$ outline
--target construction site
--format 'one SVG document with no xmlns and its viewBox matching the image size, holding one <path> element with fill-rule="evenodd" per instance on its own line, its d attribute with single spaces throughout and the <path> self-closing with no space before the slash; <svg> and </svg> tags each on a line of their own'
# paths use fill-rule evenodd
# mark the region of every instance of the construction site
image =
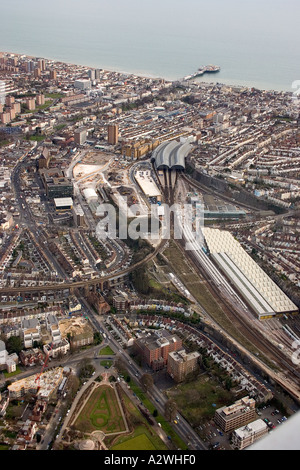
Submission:
<svg viewBox="0 0 300 470">
<path fill-rule="evenodd" d="M 52 370 L 47 370 L 46 372 L 35 374 L 20 380 L 14 382 L 8 386 L 9 395 L 10 399 L 19 399 L 24 396 L 29 394 L 36 397 L 40 399 L 49 400 L 50 398 L 58 388 L 63 379 L 64 368 L 58 367 Z"/>
</svg>

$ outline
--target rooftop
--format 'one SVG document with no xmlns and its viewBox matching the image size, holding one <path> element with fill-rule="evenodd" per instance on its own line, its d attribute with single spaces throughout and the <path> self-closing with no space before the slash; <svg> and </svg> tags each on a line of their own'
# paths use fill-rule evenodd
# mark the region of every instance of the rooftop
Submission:
<svg viewBox="0 0 300 470">
<path fill-rule="evenodd" d="M 176 141 L 167 141 L 159 145 L 154 151 L 152 155 L 152 161 L 155 162 L 157 169 L 176 169 L 185 170 L 185 159 L 189 153 L 191 149 L 190 143 L 180 143 Z"/>
<path fill-rule="evenodd" d="M 207 245 L 212 256 L 224 272 L 228 275 L 242 295 L 249 301 L 256 312 L 260 315 L 278 313 L 282 312 L 297 311 L 297 307 L 247 253 L 236 239 L 228 232 L 217 229 L 205 228 L 203 230 Z"/>
</svg>

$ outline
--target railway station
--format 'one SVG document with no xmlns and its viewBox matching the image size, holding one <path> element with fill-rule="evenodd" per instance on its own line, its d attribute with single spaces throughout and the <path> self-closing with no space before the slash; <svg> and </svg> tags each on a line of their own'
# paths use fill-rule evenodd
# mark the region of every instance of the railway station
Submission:
<svg viewBox="0 0 300 470">
<path fill-rule="evenodd" d="M 260 320 L 274 317 L 276 315 L 291 313 L 298 313 L 298 308 L 246 252 L 239 243 L 229 232 L 217 229 L 205 228 L 203 230 L 205 239 L 212 259 L 218 267 L 225 275 L 244 299 L 247 304 L 255 311 Z"/>
</svg>

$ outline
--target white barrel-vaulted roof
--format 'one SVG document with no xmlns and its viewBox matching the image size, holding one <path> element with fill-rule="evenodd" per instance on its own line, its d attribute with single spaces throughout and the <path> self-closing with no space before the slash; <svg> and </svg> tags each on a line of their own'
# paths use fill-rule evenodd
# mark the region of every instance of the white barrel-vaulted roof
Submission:
<svg viewBox="0 0 300 470">
<path fill-rule="evenodd" d="M 85 198 L 88 202 L 92 200 L 97 200 L 98 198 L 97 194 L 94 188 L 87 188 L 83 190 L 84 196 Z"/>
<path fill-rule="evenodd" d="M 157 147 L 152 154 L 152 162 L 155 162 L 156 169 L 174 169 L 185 170 L 185 159 L 191 150 L 191 146 L 188 142 L 182 143 L 175 141 L 167 141 L 169 142 L 164 142 Z"/>
</svg>

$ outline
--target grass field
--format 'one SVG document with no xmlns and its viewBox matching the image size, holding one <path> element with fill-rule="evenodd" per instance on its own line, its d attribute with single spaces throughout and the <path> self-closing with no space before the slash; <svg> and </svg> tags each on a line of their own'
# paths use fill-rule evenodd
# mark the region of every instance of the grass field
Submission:
<svg viewBox="0 0 300 470">
<path fill-rule="evenodd" d="M 101 355 L 113 355 L 115 354 L 113 350 L 108 346 L 105 347 L 101 349 L 100 348 L 99 355 L 103 356 Z"/>
<path fill-rule="evenodd" d="M 21 371 L 19 366 L 17 365 L 16 367 L 16 371 L 9 373 L 7 371 L 3 371 L 3 373 L 6 379 L 10 379 L 9 378 L 19 374 Z"/>
<path fill-rule="evenodd" d="M 124 442 L 113 447 L 111 450 L 156 450 L 156 448 L 146 434 L 140 434 L 140 435 L 124 441 Z"/>
<path fill-rule="evenodd" d="M 172 440 L 176 446 L 182 449 L 186 449 L 186 445 L 184 442 L 176 433 L 173 428 L 170 424 L 162 415 L 158 414 L 156 421 L 160 423 L 162 427 L 166 434 L 171 436 Z M 154 404 L 149 400 L 147 396 L 140 388 L 135 382 L 131 382 L 130 388 L 136 393 L 136 395 L 142 402 L 147 408 L 150 411 L 151 415 L 156 408 Z"/>
<path fill-rule="evenodd" d="M 137 408 L 136 406 L 125 393 L 124 391 L 120 391 L 120 396 L 122 400 L 124 407 L 126 410 L 128 422 L 131 433 L 126 435 L 126 434 L 121 435 L 116 439 L 107 444 L 110 450 L 167 450 L 166 446 Z"/>
<path fill-rule="evenodd" d="M 223 388 L 219 383 L 217 378 L 210 377 L 206 374 L 200 376 L 197 380 L 185 384 L 179 385 L 168 391 L 168 397 L 174 399 L 176 402 L 179 410 L 191 425 L 196 426 L 214 417 L 215 410 L 235 400 L 231 392 Z"/>
<path fill-rule="evenodd" d="M 75 423 L 75 427 L 83 432 L 92 432 L 98 430 L 102 430 L 105 434 L 122 432 L 126 430 L 126 428 L 117 399 L 116 392 L 112 387 L 105 385 L 101 385 L 94 390 L 77 419 Z"/>
</svg>

